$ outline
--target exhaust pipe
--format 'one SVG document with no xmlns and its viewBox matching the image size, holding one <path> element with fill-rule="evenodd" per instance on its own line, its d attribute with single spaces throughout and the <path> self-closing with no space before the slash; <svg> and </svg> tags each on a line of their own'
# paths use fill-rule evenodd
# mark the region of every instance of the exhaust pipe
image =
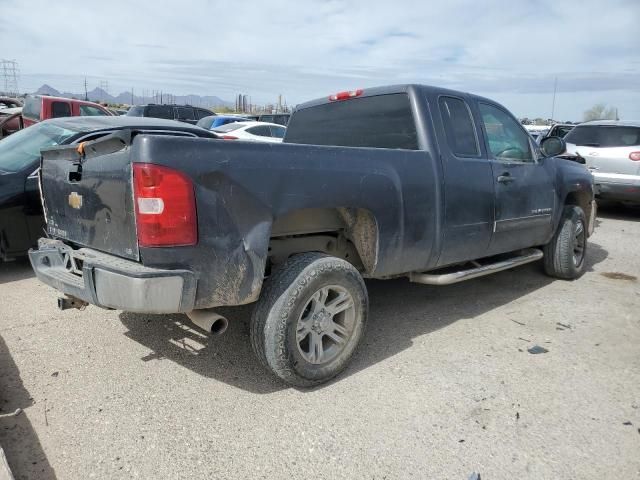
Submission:
<svg viewBox="0 0 640 480">
<path fill-rule="evenodd" d="M 59 297 L 57 301 L 59 310 L 75 309 L 82 310 L 88 305 L 88 303 L 75 297 L 69 296 L 65 296 L 63 297 Z"/>
<path fill-rule="evenodd" d="M 193 323 L 200 328 L 214 335 L 221 335 L 228 329 L 228 320 L 224 317 L 216 313 L 211 309 L 203 309 L 201 310 L 194 310 L 187 313 L 186 314 Z"/>
</svg>

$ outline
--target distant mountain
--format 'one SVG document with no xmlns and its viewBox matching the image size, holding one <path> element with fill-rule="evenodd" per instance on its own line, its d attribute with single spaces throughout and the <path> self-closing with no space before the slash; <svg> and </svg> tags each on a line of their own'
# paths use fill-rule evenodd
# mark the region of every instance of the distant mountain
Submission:
<svg viewBox="0 0 640 480">
<path fill-rule="evenodd" d="M 233 103 L 223 100 L 216 96 L 203 96 L 190 94 L 192 95 L 179 96 L 171 95 L 172 103 L 179 104 L 186 104 L 205 107 L 205 108 L 223 106 L 233 106 Z M 96 88 L 87 92 L 87 96 L 90 101 L 124 104 L 132 104 L 132 97 L 130 92 L 123 92 L 116 96 L 112 96 L 100 88 Z M 61 92 L 44 83 L 35 93 L 41 95 L 60 96 L 58 97 L 84 99 L 84 93 L 79 93 Z M 133 104 L 154 103 L 154 99 L 148 97 L 144 97 L 133 95 Z M 166 102 L 169 97 L 166 93 L 163 99 Z M 159 99 L 155 99 L 155 103 L 160 103 Z"/>
<path fill-rule="evenodd" d="M 41 95 L 59 96 L 60 92 L 54 88 L 46 84 L 44 84 L 35 92 L 33 93 Z"/>
</svg>

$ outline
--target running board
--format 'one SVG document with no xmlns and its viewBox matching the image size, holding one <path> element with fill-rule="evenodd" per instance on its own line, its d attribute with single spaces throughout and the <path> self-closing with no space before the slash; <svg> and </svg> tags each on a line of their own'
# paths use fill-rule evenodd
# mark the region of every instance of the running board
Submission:
<svg viewBox="0 0 640 480">
<path fill-rule="evenodd" d="M 433 285 L 448 285 L 498 272 L 539 260 L 543 257 L 543 252 L 538 249 L 526 249 L 521 251 L 520 255 L 494 263 L 473 268 L 445 274 L 437 274 L 419 273 L 413 272 L 408 275 L 411 282 Z"/>
</svg>

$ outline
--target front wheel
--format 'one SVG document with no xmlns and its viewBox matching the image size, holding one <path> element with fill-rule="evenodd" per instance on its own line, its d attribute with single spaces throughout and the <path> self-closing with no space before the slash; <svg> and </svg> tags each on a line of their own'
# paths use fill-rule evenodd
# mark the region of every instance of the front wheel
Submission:
<svg viewBox="0 0 640 480">
<path fill-rule="evenodd" d="M 253 349 L 263 365 L 289 384 L 301 387 L 310 387 L 327 381 L 345 369 L 354 353 L 363 334 L 368 312 L 368 298 L 365 285 L 358 271 L 346 261 L 318 253 L 306 253 L 293 256 L 274 270 L 266 281 L 252 318 L 250 335 Z"/>
<path fill-rule="evenodd" d="M 563 214 L 559 225 L 552 239 L 544 248 L 544 270 L 550 276 L 557 278 L 571 280 L 579 278 L 585 272 L 586 266 L 587 238 L 587 229 L 584 211 L 578 206 L 569 205 L 564 207 Z"/>
</svg>

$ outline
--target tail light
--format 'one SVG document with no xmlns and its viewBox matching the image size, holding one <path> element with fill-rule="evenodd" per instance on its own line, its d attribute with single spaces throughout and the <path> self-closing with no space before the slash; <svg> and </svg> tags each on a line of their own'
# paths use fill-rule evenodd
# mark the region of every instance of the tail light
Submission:
<svg viewBox="0 0 640 480">
<path fill-rule="evenodd" d="M 350 91 L 346 91 L 340 92 L 330 96 L 329 99 L 331 101 L 341 101 L 360 96 L 364 93 L 363 89 L 356 89 L 358 90 Z"/>
<path fill-rule="evenodd" d="M 237 140 L 238 138 L 238 137 L 230 135 L 223 135 L 221 138 L 225 140 Z"/>
<path fill-rule="evenodd" d="M 153 164 L 137 163 L 133 165 L 133 178 L 138 244 L 143 247 L 158 247 L 196 245 L 197 241 L 197 218 L 194 191 L 192 182 L 186 175 L 170 168 Z"/>
<path fill-rule="evenodd" d="M 629 159 L 633 161 L 640 161 L 640 151 L 636 151 L 638 152 L 631 152 L 629 155 Z"/>
</svg>

